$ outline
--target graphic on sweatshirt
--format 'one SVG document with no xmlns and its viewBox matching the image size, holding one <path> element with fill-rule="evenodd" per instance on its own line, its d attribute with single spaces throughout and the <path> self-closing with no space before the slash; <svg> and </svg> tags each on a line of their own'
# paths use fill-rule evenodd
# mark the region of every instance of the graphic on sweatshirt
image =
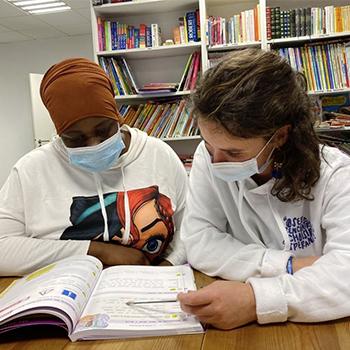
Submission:
<svg viewBox="0 0 350 350">
<path fill-rule="evenodd" d="M 299 217 L 285 217 L 283 218 L 290 242 L 290 250 L 295 251 L 304 249 L 308 247 L 314 243 L 316 239 L 315 233 L 310 220 L 303 216 Z"/>
<path fill-rule="evenodd" d="M 174 231 L 173 216 L 174 212 L 169 198 L 159 192 L 158 186 L 151 186 L 151 187 L 128 191 L 128 195 L 130 211 L 130 234 L 129 239 L 126 245 L 142 250 L 152 262 L 162 254 L 173 237 Z M 87 197 L 79 196 L 73 197 L 70 209 L 70 219 L 72 226 L 68 227 L 63 233 L 60 239 L 65 240 L 94 240 L 103 241 L 104 221 L 98 196 Z M 114 192 L 103 195 L 107 217 L 109 237 L 109 241 L 121 244 L 121 241 L 125 227 L 125 219 L 124 192 Z"/>
</svg>

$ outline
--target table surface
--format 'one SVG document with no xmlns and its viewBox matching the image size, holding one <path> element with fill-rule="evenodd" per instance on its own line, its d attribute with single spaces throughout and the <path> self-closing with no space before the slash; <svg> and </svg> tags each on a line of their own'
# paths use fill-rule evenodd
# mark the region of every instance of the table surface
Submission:
<svg viewBox="0 0 350 350">
<path fill-rule="evenodd" d="M 63 330 L 41 329 L 34 332 L 26 329 L 21 336 L 4 336 L 0 338 L 0 350 L 76 350 L 80 349 L 107 350 L 170 350 L 176 349 L 197 350 L 260 349 L 264 350 L 279 349 L 287 350 L 303 349 L 350 350 L 350 318 L 315 324 L 288 323 L 261 326 L 257 324 L 253 324 L 230 331 L 222 331 L 208 328 L 204 334 L 169 336 L 123 340 L 109 340 L 70 342 Z M 195 271 L 196 283 L 198 288 L 207 285 L 215 279 Z M 15 279 L 11 278 L 0 278 L 0 293 Z"/>
</svg>

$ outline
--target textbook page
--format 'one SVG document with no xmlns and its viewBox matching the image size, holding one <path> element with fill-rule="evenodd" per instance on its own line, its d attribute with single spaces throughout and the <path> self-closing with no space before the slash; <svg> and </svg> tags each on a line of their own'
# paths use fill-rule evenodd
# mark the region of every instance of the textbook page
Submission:
<svg viewBox="0 0 350 350">
<path fill-rule="evenodd" d="M 188 265 L 168 267 L 158 266 L 119 266 L 111 267 L 103 271 L 99 281 L 73 333 L 70 337 L 73 341 L 81 339 L 123 338 L 160 335 L 180 334 L 202 332 L 203 328 L 196 318 L 183 312 L 180 307 L 179 301 L 153 304 L 126 305 L 129 301 L 162 300 L 176 299 L 178 293 L 196 289 L 193 272 Z"/>
<path fill-rule="evenodd" d="M 96 258 L 89 256 L 74 256 L 51 264 L 15 281 L 4 291 L 0 295 L 0 332 L 3 324 L 13 321 L 22 316 L 45 314 L 57 316 L 61 318 L 67 325 L 67 329 L 70 333 L 79 319 L 102 270 L 102 263 Z M 43 325 L 46 320 L 41 316 Z"/>
</svg>

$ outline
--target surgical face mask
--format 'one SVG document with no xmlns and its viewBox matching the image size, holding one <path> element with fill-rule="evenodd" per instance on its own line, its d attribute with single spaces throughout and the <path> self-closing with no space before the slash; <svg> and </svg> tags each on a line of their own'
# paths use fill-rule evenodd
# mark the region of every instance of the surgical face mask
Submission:
<svg viewBox="0 0 350 350">
<path fill-rule="evenodd" d="M 275 148 L 273 148 L 265 162 L 259 169 L 257 159 L 265 149 L 272 139 L 274 134 L 268 141 L 265 145 L 256 156 L 246 161 L 240 162 L 232 162 L 212 163 L 211 165 L 213 173 L 215 176 L 227 182 L 232 182 L 246 179 L 258 173 L 264 172 L 270 163 L 272 154 Z"/>
<path fill-rule="evenodd" d="M 101 143 L 97 145 L 84 147 L 72 148 L 66 147 L 68 154 L 70 164 L 74 165 L 84 170 L 95 173 L 100 172 L 107 170 L 116 163 L 122 151 L 126 147 L 122 139 L 120 128 L 119 128 L 118 132 L 106 140 Z"/>
</svg>

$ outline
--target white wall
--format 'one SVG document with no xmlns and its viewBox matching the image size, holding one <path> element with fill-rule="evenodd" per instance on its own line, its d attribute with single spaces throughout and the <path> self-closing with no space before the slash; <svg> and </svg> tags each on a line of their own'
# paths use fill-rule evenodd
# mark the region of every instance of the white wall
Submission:
<svg viewBox="0 0 350 350">
<path fill-rule="evenodd" d="M 29 82 L 29 73 L 44 73 L 52 65 L 63 59 L 71 57 L 84 57 L 92 59 L 93 55 L 92 42 L 91 35 L 85 35 L 66 38 L 39 40 L 7 44 L 0 44 L 0 189 L 7 177 L 11 168 L 19 158 L 34 148 L 34 141 Z"/>
</svg>

